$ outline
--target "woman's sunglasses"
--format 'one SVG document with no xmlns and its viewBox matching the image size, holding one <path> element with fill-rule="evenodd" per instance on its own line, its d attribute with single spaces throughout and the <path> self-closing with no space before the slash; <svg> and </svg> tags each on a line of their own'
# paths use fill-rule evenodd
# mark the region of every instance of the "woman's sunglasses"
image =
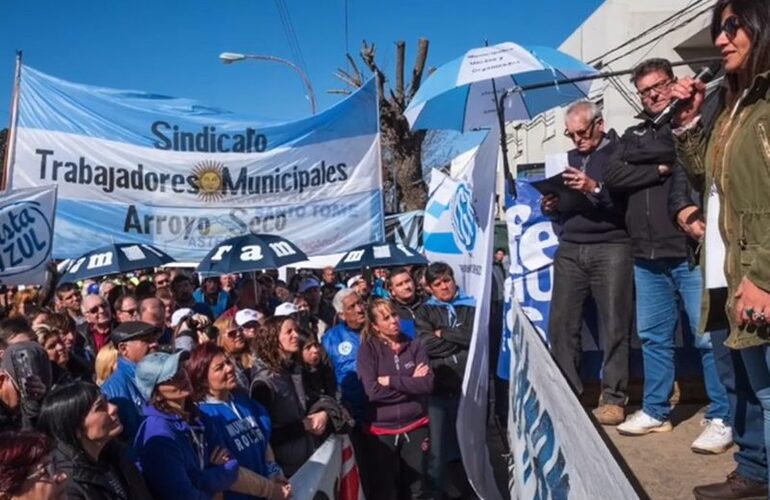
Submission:
<svg viewBox="0 0 770 500">
<path fill-rule="evenodd" d="M 738 29 L 741 27 L 741 22 L 739 18 L 734 15 L 730 15 L 724 22 L 721 26 L 720 30 L 715 38 L 719 36 L 720 33 L 724 32 L 727 38 L 731 41 L 734 39 L 737 34 Z"/>
</svg>

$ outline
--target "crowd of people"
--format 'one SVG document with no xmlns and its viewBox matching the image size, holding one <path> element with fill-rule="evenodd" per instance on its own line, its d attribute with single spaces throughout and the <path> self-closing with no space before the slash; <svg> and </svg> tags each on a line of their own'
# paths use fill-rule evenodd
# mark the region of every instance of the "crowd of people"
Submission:
<svg viewBox="0 0 770 500">
<path fill-rule="evenodd" d="M 48 498 L 131 499 L 253 498 L 284 499 L 293 496 L 289 480 L 330 434 L 347 434 L 353 446 L 363 493 L 370 499 L 472 498 L 472 492 L 462 467 L 455 427 L 462 379 L 473 329 L 475 301 L 457 288 L 451 266 L 437 261 L 424 268 L 376 269 L 371 276 L 355 275 L 342 281 L 332 267 L 317 274 L 305 269 L 284 283 L 273 270 L 239 276 L 228 275 L 201 279 L 181 269 L 162 269 L 73 283 L 9 290 L 0 331 L 0 498 Z"/>
<path fill-rule="evenodd" d="M 472 335 L 476 301 L 458 288 L 450 265 L 437 261 L 424 268 L 375 269 L 372 276 L 354 275 L 341 280 L 333 268 L 296 274 L 286 283 L 272 270 L 246 275 L 199 278 L 178 270 L 149 270 L 134 275 L 6 290 L 0 298 L 0 499 L 69 497 L 94 499 L 291 498 L 290 479 L 330 434 L 348 434 L 354 449 L 363 493 L 370 499 L 472 498 L 460 455 L 456 426 L 462 381 Z M 559 236 L 547 338 L 553 357 L 576 394 L 581 396 L 581 331 L 588 297 L 596 303 L 604 358 L 596 421 L 630 437 L 672 431 L 670 417 L 676 367 L 674 349 L 677 326 L 693 337 L 701 361 L 708 404 L 701 433 L 690 447 L 697 453 L 719 454 L 736 444 L 736 469 L 722 482 L 695 487 L 698 500 L 768 497 L 767 447 L 770 434 L 770 180 L 770 33 L 770 4 L 759 0 L 717 0 L 710 32 L 724 62 L 725 81 L 712 92 L 692 77 L 676 78 L 669 60 L 649 59 L 636 66 L 631 77 L 643 109 L 640 123 L 619 134 L 605 125 L 599 105 L 585 99 L 567 108 L 564 134 L 574 142 L 563 177 L 566 187 L 584 195 L 588 203 L 570 203 L 553 194 L 542 197 L 541 209 L 554 220 Z M 635 326 L 642 346 L 644 383 L 641 409 L 627 415 L 630 337 Z M 500 332 L 504 250 L 496 255 L 490 332 Z M 676 100 L 680 100 L 670 123 L 653 120 Z"/>
<path fill-rule="evenodd" d="M 585 300 L 592 296 L 598 312 L 604 354 L 601 397 L 595 415 L 600 424 L 616 426 L 618 433 L 633 436 L 672 431 L 670 416 L 675 370 L 674 342 L 677 323 L 694 338 L 702 363 L 704 385 L 709 401 L 701 433 L 691 446 L 697 453 L 721 453 L 737 443 L 736 468 L 723 482 L 695 487 L 694 496 L 699 499 L 768 498 L 767 444 L 770 437 L 770 334 L 770 252 L 767 235 L 770 228 L 770 203 L 767 167 L 770 162 L 770 138 L 767 131 L 770 59 L 770 6 L 766 1 L 720 0 L 714 5 L 711 34 L 724 63 L 725 81 L 706 97 L 706 84 L 690 77 L 676 79 L 669 60 L 649 59 L 635 67 L 631 79 L 642 104 L 641 122 L 619 135 L 605 126 L 599 106 L 589 101 L 576 102 L 567 109 L 565 134 L 575 143 L 563 176 L 567 187 L 585 194 L 589 206 L 561 209 L 558 195 L 543 196 L 541 207 L 557 223 L 560 240 L 554 263 L 554 286 L 548 332 L 553 356 L 577 394 L 584 392 L 580 376 L 580 338 Z M 642 349 L 644 378 L 642 409 L 626 416 L 629 338 L 635 321 Z M 676 100 L 682 101 L 670 115 L 671 123 L 654 120 Z"/>
</svg>

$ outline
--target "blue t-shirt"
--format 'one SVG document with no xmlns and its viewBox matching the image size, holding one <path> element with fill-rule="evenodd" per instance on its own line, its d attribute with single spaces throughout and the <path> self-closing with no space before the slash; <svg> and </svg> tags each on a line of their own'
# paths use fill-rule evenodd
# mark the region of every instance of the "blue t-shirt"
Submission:
<svg viewBox="0 0 770 500">
<path fill-rule="evenodd" d="M 271 424 L 268 412 L 262 405 L 239 393 L 233 393 L 230 400 L 225 402 L 208 398 L 198 404 L 206 428 L 214 432 L 222 443 L 233 455 L 238 461 L 239 465 L 265 477 L 271 478 L 283 473 L 275 462 L 267 462 L 266 453 L 270 438 Z M 228 500 L 245 500 L 253 497 L 232 492 L 225 492 L 224 498 Z"/>
</svg>

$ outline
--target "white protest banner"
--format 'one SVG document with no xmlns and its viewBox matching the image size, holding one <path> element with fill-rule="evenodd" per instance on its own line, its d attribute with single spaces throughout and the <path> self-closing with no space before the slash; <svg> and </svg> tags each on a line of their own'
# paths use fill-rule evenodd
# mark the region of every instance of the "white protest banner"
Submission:
<svg viewBox="0 0 770 500">
<path fill-rule="evenodd" d="M 221 240 L 251 232 L 281 235 L 296 244 L 309 255 L 339 252 L 384 238 L 380 167 L 379 126 L 376 89 L 372 80 L 337 105 L 317 115 L 293 123 L 267 124 L 192 101 L 142 92 L 103 88 L 64 81 L 22 66 L 14 154 L 10 179 L 14 189 L 51 184 L 60 186 L 54 257 L 75 257 L 109 241 L 153 244 L 180 260 L 198 260 Z"/>
<path fill-rule="evenodd" d="M 366 500 L 360 487 L 358 472 L 351 442 L 347 435 L 332 435 L 324 442 L 290 479 L 293 500 Z"/>
<path fill-rule="evenodd" d="M 480 497 L 489 500 L 501 498 L 494 480 L 486 444 L 487 400 L 488 390 L 488 330 L 491 284 L 491 273 L 494 227 L 494 205 L 499 136 L 497 130 L 491 130 L 459 176 L 452 178 L 434 170 L 431 181 L 431 195 L 426 206 L 423 237 L 426 257 L 431 261 L 443 261 L 452 266 L 458 284 L 465 293 L 475 298 L 476 304 L 473 333 L 463 383 L 457 422 L 458 439 L 465 469 L 472 486 Z"/>
<path fill-rule="evenodd" d="M 602 440 L 553 360 L 544 343 L 516 301 L 506 303 L 506 321 L 511 332 L 510 345 L 511 364 L 510 381 L 509 441 L 513 460 L 513 479 L 511 499 L 556 499 L 629 500 L 640 498 Z"/>
<path fill-rule="evenodd" d="M 54 234 L 54 217 L 56 205 L 56 186 L 48 186 L 40 188 L 12 190 L 4 191 L 0 200 L 0 284 L 8 286 L 25 285 L 42 285 L 45 280 L 47 265 L 51 258 Z"/>
</svg>

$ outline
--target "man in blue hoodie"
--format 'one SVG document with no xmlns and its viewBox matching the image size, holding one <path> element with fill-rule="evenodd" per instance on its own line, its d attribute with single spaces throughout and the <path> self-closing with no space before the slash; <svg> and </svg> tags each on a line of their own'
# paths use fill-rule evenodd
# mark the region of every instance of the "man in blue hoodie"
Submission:
<svg viewBox="0 0 770 500">
<path fill-rule="evenodd" d="M 112 331 L 111 340 L 119 353 L 116 370 L 105 382 L 100 388 L 111 403 L 117 406 L 120 419 L 124 429 L 121 437 L 128 443 L 132 443 L 142 420 L 142 408 L 146 401 L 140 390 L 136 387 L 135 376 L 136 364 L 156 348 L 160 332 L 155 326 L 139 321 L 129 321 L 121 324 Z"/>
</svg>

